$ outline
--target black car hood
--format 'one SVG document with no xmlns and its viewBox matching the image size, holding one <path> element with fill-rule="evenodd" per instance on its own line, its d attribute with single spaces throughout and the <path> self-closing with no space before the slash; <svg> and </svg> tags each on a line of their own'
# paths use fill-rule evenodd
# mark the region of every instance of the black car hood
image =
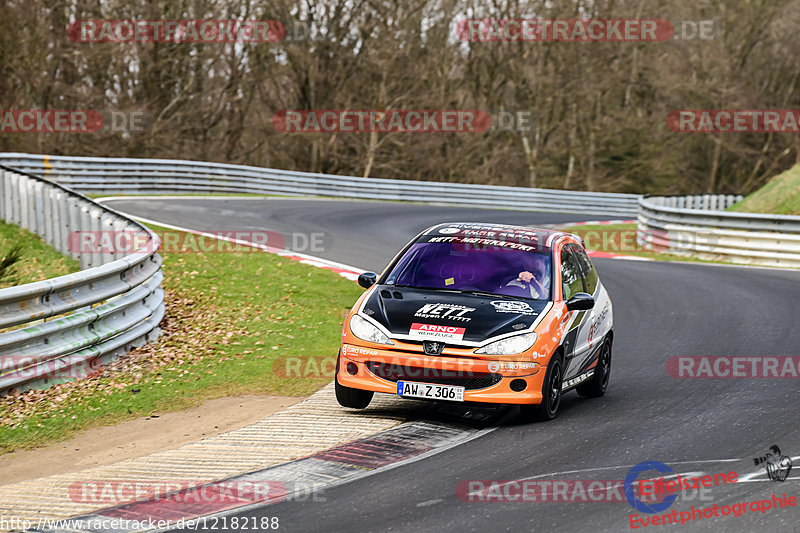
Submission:
<svg viewBox="0 0 800 533">
<path fill-rule="evenodd" d="M 478 343 L 503 334 L 526 331 L 531 326 L 548 304 L 545 300 L 524 300 L 495 296 L 486 296 L 455 292 L 379 285 L 363 304 L 362 312 L 381 324 L 394 336 L 401 338 L 417 338 L 418 330 L 427 326 L 449 326 L 448 331 L 455 331 L 455 338 L 448 332 L 443 340 L 446 344 Z"/>
</svg>

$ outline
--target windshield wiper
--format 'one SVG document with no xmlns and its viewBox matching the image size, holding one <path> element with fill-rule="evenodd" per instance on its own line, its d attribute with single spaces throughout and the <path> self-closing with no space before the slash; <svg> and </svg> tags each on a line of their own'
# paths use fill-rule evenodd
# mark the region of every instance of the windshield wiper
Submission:
<svg viewBox="0 0 800 533">
<path fill-rule="evenodd" d="M 505 299 L 519 300 L 523 300 L 526 298 L 494 293 L 484 291 L 467 289 L 456 290 L 460 293 L 470 294 L 478 296 L 489 297 L 495 297 Z"/>
<path fill-rule="evenodd" d="M 394 284 L 391 286 L 398 288 L 408 288 L 426 290 L 457 293 L 462 294 L 468 294 L 477 296 L 515 300 L 528 300 L 532 298 L 521 297 L 471 289 L 453 289 L 443 288 L 425 287 L 410 285 Z"/>
</svg>

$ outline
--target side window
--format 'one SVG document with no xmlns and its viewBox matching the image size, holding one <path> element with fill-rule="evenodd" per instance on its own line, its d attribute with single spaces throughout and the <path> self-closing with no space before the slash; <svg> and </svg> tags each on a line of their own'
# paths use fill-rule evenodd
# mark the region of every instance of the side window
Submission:
<svg viewBox="0 0 800 533">
<path fill-rule="evenodd" d="M 599 282 L 596 270 L 584 249 L 575 244 L 569 244 L 570 251 L 574 252 L 576 258 L 584 276 L 584 280 L 587 293 L 594 295 L 596 289 Z"/>
<path fill-rule="evenodd" d="M 584 291 L 583 278 L 581 274 L 580 268 L 574 254 L 570 252 L 566 246 L 561 250 L 561 268 L 563 292 L 564 301 L 570 299 L 574 294 Z"/>
</svg>

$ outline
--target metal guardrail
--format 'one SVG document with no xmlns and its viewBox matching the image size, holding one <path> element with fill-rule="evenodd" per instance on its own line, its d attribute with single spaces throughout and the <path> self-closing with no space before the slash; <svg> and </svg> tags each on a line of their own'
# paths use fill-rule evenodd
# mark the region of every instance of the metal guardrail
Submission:
<svg viewBox="0 0 800 533">
<path fill-rule="evenodd" d="M 271 169 L 248 166 L 174 160 L 152 159 L 98 158 L 36 155 L 15 153 L 0 153 L 0 163 L 53 179 L 78 191 L 88 194 L 246 193 L 296 196 L 307 195 L 382 200 L 409 201 L 442 205 L 490 207 L 537 211 L 583 213 L 634 218 L 637 212 L 639 195 L 555 190 L 453 183 L 351 177 Z"/>
<path fill-rule="evenodd" d="M 742 264 L 796 268 L 800 267 L 800 217 L 764 214 L 727 212 L 722 210 L 740 200 L 741 196 L 706 195 L 690 197 L 644 197 L 639 201 L 638 236 L 641 245 L 677 254 L 711 260 L 719 260 Z"/>
<path fill-rule="evenodd" d="M 50 245 L 64 254 L 80 260 L 82 270 L 72 274 L 24 285 L 0 289 L 0 329 L 0 359 L 0 393 L 14 388 L 21 390 L 49 385 L 85 376 L 129 349 L 153 340 L 161 333 L 158 326 L 164 314 L 161 265 L 158 236 L 144 226 L 63 186 L 39 177 L 0 167 L 0 219 L 16 224 L 39 235 Z M 132 241 L 141 245 L 134 252 L 82 253 L 71 237 L 76 232 L 124 232 L 138 237 Z"/>
</svg>

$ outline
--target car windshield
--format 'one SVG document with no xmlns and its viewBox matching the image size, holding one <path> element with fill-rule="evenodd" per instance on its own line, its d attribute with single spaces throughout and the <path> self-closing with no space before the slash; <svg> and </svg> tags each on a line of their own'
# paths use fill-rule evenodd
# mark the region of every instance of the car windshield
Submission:
<svg viewBox="0 0 800 533">
<path fill-rule="evenodd" d="M 551 263 L 550 252 L 534 252 L 494 247 L 474 248 L 451 242 L 439 243 L 422 242 L 413 244 L 397 263 L 385 279 L 385 284 L 418 288 L 481 292 L 512 297 L 545 300 L 550 298 L 551 274 Z"/>
</svg>

